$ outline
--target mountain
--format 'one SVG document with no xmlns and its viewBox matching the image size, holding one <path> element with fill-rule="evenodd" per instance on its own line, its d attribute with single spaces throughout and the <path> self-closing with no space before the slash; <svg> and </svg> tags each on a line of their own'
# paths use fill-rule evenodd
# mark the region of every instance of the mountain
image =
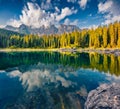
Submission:
<svg viewBox="0 0 120 109">
<path fill-rule="evenodd" d="M 17 32 L 18 30 L 19 29 L 10 25 L 8 25 L 4 28 L 7 30 L 13 31 Z"/>
<path fill-rule="evenodd" d="M 17 28 L 19 33 L 30 34 L 30 27 L 27 26 L 23 24 L 18 27 L 20 28 Z M 13 29 L 13 31 L 14 31 L 14 30 Z"/>
<path fill-rule="evenodd" d="M 23 36 L 25 34 L 20 34 L 20 33 L 9 30 L 3 29 L 0 28 L 0 38 L 1 36 L 8 37 L 12 35 L 16 35 Z"/>
<path fill-rule="evenodd" d="M 38 35 L 45 34 L 60 34 L 66 32 L 71 32 L 76 30 L 80 30 L 79 27 L 78 27 L 74 25 L 67 25 L 61 24 L 61 25 L 57 27 L 54 25 L 53 25 L 46 27 L 44 25 L 39 28 L 33 28 L 29 26 L 23 24 L 21 25 L 17 28 L 18 27 L 15 27 L 8 25 L 5 27 L 5 29 L 17 32 L 25 34 L 40 34 Z"/>
<path fill-rule="evenodd" d="M 80 30 L 77 26 L 73 25 L 65 25 L 61 24 L 58 29 L 58 33 L 71 32 L 76 30 Z"/>
</svg>

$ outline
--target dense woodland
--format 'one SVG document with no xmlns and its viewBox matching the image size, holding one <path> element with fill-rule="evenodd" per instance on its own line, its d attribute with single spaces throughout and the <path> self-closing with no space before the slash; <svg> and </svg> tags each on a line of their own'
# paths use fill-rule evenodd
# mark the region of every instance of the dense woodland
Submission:
<svg viewBox="0 0 120 109">
<path fill-rule="evenodd" d="M 58 35 L 59 34 L 49 35 L 41 35 L 43 36 L 35 35 L 26 35 L 22 36 L 18 34 L 11 34 L 9 35 L 0 31 L 0 48 L 120 48 L 120 22 L 116 22 L 112 24 L 110 24 L 107 26 L 102 26 L 104 27 L 99 26 L 98 28 L 94 29 L 85 29 L 81 31 L 76 31 L 69 33 L 65 33 Z"/>
</svg>

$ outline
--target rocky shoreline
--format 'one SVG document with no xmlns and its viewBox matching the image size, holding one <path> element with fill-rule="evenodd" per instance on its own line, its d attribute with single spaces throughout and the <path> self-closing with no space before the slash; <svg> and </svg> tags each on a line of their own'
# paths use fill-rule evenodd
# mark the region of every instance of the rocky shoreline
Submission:
<svg viewBox="0 0 120 109">
<path fill-rule="evenodd" d="M 111 84 L 106 84 L 100 85 L 97 89 L 93 90 L 88 94 L 87 101 L 85 103 L 85 109 L 120 109 L 120 85 L 118 83 L 115 83 Z"/>
<path fill-rule="evenodd" d="M 36 49 L 32 48 L 20 48 L 16 49 L 18 48 L 14 49 L 8 49 L 10 48 L 6 49 L 8 48 L 4 49 L 0 49 L 0 52 L 39 52 L 44 51 L 48 52 L 46 51 L 53 52 L 68 52 L 75 53 L 73 52 L 87 53 L 92 53 L 107 54 L 114 54 L 116 56 L 120 56 L 120 49 L 83 49 L 69 48 L 62 48 L 48 49 L 42 49 L 34 48 Z"/>
<path fill-rule="evenodd" d="M 102 49 L 104 50 L 100 49 L 74 49 L 76 48 L 70 49 L 72 48 L 68 49 L 64 48 L 65 49 L 59 49 L 60 52 L 80 52 L 91 53 L 92 52 L 102 54 L 113 54 L 117 56 L 120 56 L 120 49 Z"/>
<path fill-rule="evenodd" d="M 113 54 L 117 56 L 120 56 L 120 49 L 111 50 L 107 49 L 105 50 L 88 50 L 86 51 L 85 49 L 85 52 L 95 52 L 101 54 Z"/>
</svg>

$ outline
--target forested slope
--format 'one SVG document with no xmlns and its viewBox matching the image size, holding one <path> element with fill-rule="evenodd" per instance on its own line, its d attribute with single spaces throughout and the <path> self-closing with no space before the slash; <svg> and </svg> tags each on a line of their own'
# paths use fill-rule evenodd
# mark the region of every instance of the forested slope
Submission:
<svg viewBox="0 0 120 109">
<path fill-rule="evenodd" d="M 5 31 L 5 34 L 6 35 L 1 35 L 1 33 L 4 33 L 4 32 L 0 32 L 0 45 L 1 48 L 7 48 L 11 47 L 20 48 L 74 48 L 72 47 L 79 48 L 120 48 L 120 22 L 116 22 L 112 24 L 110 24 L 107 26 L 99 26 L 98 28 L 94 29 L 85 29 L 81 31 L 76 31 L 69 33 L 58 34 L 48 35 L 44 35 L 40 36 L 36 35 L 26 35 L 23 37 L 17 34 L 9 34 L 10 37 L 7 37 L 7 33 Z"/>
</svg>

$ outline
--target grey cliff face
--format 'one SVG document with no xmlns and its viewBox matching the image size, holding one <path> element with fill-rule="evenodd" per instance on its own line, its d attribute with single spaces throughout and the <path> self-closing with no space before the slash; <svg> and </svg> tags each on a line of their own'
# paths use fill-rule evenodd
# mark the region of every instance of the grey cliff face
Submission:
<svg viewBox="0 0 120 109">
<path fill-rule="evenodd" d="M 27 26 L 23 24 L 21 25 L 17 28 L 18 27 L 13 27 L 9 25 L 8 25 L 4 28 L 8 30 L 14 31 L 25 34 L 36 34 L 40 35 L 47 34 L 47 35 L 52 34 L 60 34 L 66 32 L 71 32 L 76 30 L 80 30 L 77 26 L 73 25 L 65 25 L 61 24 L 61 25 L 57 27 L 54 25 L 53 25 L 46 27 L 44 25 L 38 28 L 34 28 Z"/>
<path fill-rule="evenodd" d="M 85 104 L 85 109 L 120 109 L 120 85 L 115 83 L 114 83 L 110 85 L 106 84 L 101 85 L 101 86 L 94 90 L 89 93 L 87 100 Z"/>
</svg>

